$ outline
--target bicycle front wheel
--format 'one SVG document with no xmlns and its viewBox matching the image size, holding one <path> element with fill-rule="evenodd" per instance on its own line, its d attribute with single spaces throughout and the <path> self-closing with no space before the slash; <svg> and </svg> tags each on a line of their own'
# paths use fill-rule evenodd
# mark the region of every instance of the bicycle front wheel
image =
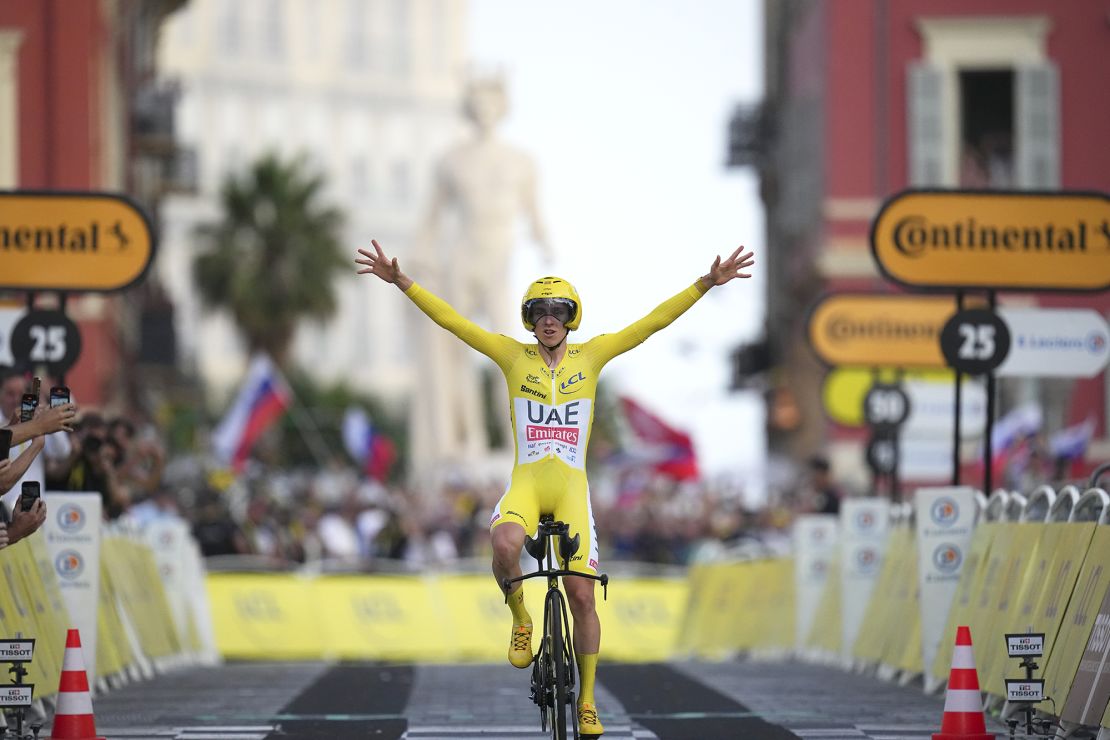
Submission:
<svg viewBox="0 0 1110 740">
<path fill-rule="evenodd" d="M 552 664 L 554 684 L 551 694 L 553 702 L 551 718 L 552 722 L 552 739 L 557 740 L 567 740 L 568 668 L 563 631 L 565 607 L 561 593 L 557 589 L 548 593 L 545 609 L 545 637 L 551 641 L 547 648 L 547 652 Z"/>
</svg>

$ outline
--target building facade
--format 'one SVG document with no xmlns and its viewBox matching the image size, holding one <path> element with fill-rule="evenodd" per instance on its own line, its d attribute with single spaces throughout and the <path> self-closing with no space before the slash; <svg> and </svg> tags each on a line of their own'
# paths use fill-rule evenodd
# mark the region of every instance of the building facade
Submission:
<svg viewBox="0 0 1110 740">
<path fill-rule="evenodd" d="M 769 251 L 768 392 L 771 449 L 796 460 L 820 451 L 832 451 L 835 467 L 847 477 L 865 480 L 862 452 L 866 430 L 831 422 L 823 409 L 822 390 L 826 372 L 805 339 L 808 310 L 818 296 L 831 291 L 898 291 L 879 276 L 869 248 L 869 224 L 886 198 L 908 187 L 1020 190 L 1110 190 L 1110 152 L 1101 142 L 1110 127 L 1110 104 L 1103 93 L 1110 71 L 1110 28 L 1105 3 L 1091 0 L 1047 4 L 1033 0 L 868 0 L 847 3 L 817 0 L 765 1 L 766 99 L 760 110 L 746 112 L 732 127 L 743 133 L 738 160 L 759 166 L 766 209 Z M 1040 405 L 1045 434 L 1094 419 L 1094 437 L 1083 458 L 1067 472 L 1079 476 L 1109 457 L 1107 372 L 1090 379 L 1036 378 L 1008 379 L 998 385 L 997 417 L 1027 402 Z M 1001 293 L 998 305 L 1089 308 L 1110 315 L 1110 294 Z M 972 472 L 979 441 L 965 443 L 963 463 Z"/>
<path fill-rule="evenodd" d="M 411 389 L 413 359 L 396 296 L 354 275 L 354 250 L 376 238 L 403 258 L 426 205 L 434 161 L 461 129 L 459 105 L 465 72 L 465 0 L 252 0 L 245 2 L 195 0 L 170 19 L 159 53 L 163 84 L 174 88 L 178 99 L 176 130 L 182 144 L 195 152 L 197 193 L 169 198 L 164 210 L 165 240 L 157 269 L 174 304 L 180 362 L 203 380 L 215 398 L 226 397 L 246 370 L 244 347 L 228 317 L 208 312 L 200 304 L 191 278 L 197 225 L 219 220 L 218 195 L 221 183 L 263 155 L 274 152 L 286 159 L 301 156 L 327 181 L 326 198 L 346 213 L 344 238 L 352 257 L 351 275 L 337 281 L 339 307 L 336 316 L 324 325 L 307 324 L 298 329 L 293 360 L 320 382 L 347 381 L 360 390 L 400 399 Z"/>
<path fill-rule="evenodd" d="M 185 0 L 32 0 L 0 4 L 0 189 L 102 191 L 127 193 L 151 211 L 160 193 L 160 160 L 151 157 L 137 137 L 138 105 L 143 84 L 152 76 L 154 41 L 163 18 Z M 140 352 L 136 327 L 140 321 L 141 305 L 131 291 L 125 295 L 72 295 L 65 303 L 66 313 L 78 323 L 82 336 L 82 353 L 66 378 L 75 399 L 84 406 L 122 408 L 129 405 L 128 374 L 121 370 Z M 10 312 L 28 304 L 25 295 L 9 295 L 6 310 Z M 37 307 L 56 307 L 60 301 L 56 295 L 34 296 Z M 147 178 L 136 177 L 145 168 Z"/>
</svg>

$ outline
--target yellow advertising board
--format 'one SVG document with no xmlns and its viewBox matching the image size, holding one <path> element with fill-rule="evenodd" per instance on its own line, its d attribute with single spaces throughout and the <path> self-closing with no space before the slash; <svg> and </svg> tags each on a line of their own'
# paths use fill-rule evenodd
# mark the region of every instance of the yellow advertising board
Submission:
<svg viewBox="0 0 1110 740">
<path fill-rule="evenodd" d="M 1093 192 L 1063 192 L 1055 193 L 907 190 L 887 200 L 872 223 L 871 238 L 872 253 L 882 273 L 894 282 L 918 288 L 1101 291 L 1110 288 L 1110 196 Z"/>
<path fill-rule="evenodd" d="M 123 289 L 142 279 L 153 257 L 154 241 L 150 222 L 139 206 L 125 196 L 105 193 L 11 191 L 0 193 L 0 289 L 109 292 Z"/>
<path fill-rule="evenodd" d="M 947 366 L 940 345 L 940 336 L 945 323 L 957 311 L 955 298 L 891 294 L 842 293 L 828 295 L 818 300 L 811 310 L 808 323 L 809 340 L 818 357 L 829 366 L 943 368 Z"/>
</svg>

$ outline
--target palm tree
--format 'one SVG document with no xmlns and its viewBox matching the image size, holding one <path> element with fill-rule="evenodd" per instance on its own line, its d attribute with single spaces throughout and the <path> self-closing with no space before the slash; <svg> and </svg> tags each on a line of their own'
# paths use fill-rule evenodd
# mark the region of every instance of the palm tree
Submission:
<svg viewBox="0 0 1110 740">
<path fill-rule="evenodd" d="M 260 350 L 268 353 L 279 367 L 285 368 L 295 329 L 301 318 L 324 320 L 337 310 L 332 278 L 346 266 L 341 251 L 342 214 L 338 209 L 321 203 L 324 179 L 307 170 L 303 159 L 284 162 L 272 154 L 263 157 L 241 176 L 229 175 L 221 189 L 223 220 L 197 228 L 205 248 L 194 260 L 194 282 L 208 308 L 229 311 L 252 353 Z"/>
</svg>

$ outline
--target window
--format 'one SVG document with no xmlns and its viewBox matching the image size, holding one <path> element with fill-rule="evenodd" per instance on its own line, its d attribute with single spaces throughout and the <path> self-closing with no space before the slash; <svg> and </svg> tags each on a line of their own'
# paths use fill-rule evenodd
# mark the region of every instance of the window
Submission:
<svg viewBox="0 0 1110 740">
<path fill-rule="evenodd" d="M 371 195 L 369 169 L 366 157 L 363 155 L 357 155 L 352 158 L 350 165 L 350 194 L 352 199 L 357 202 L 363 202 Z"/>
<path fill-rule="evenodd" d="M 218 32 L 221 50 L 228 56 L 236 56 L 240 51 L 242 36 L 242 26 L 241 5 L 237 2 L 221 3 L 222 12 Z"/>
<path fill-rule="evenodd" d="M 1056 66 L 1046 55 L 1049 20 L 1040 16 L 980 18 L 922 18 L 916 23 L 923 39 L 923 58 L 909 65 L 907 85 L 907 143 L 910 185 L 918 186 L 949 186 L 1044 189 L 1059 188 L 1059 84 Z"/>
<path fill-rule="evenodd" d="M 348 0 L 345 27 L 344 58 L 347 65 L 356 70 L 365 67 L 367 60 L 367 44 L 365 34 L 367 22 L 365 0 Z"/>
<path fill-rule="evenodd" d="M 958 185 L 962 188 L 981 188 L 1008 189 L 1014 186 L 1014 77 L 1012 69 L 1000 70 L 973 70 L 959 72 L 961 121 L 960 144 L 960 161 Z"/>
<path fill-rule="evenodd" d="M 397 204 L 402 205 L 407 203 L 411 196 L 411 188 L 412 186 L 410 169 L 407 162 L 401 161 L 397 161 L 393 163 L 391 170 L 391 182 L 394 200 Z"/>
<path fill-rule="evenodd" d="M 263 44 L 267 54 L 272 60 L 280 60 L 284 53 L 285 48 L 283 8 L 283 0 L 268 0 L 265 8 L 263 22 L 264 33 Z"/>
</svg>

